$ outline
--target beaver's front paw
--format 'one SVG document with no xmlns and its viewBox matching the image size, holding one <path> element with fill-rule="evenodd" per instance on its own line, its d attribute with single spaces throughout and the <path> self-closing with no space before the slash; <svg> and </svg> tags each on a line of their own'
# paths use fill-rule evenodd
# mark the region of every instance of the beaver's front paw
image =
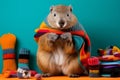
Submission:
<svg viewBox="0 0 120 80">
<path fill-rule="evenodd" d="M 67 32 L 59 36 L 64 40 L 71 41 L 72 41 L 72 37 L 71 33 Z"/>
<path fill-rule="evenodd" d="M 52 48 L 54 44 L 55 41 L 57 40 L 58 36 L 56 33 L 48 33 L 47 36 L 47 43 L 48 47 Z"/>
<path fill-rule="evenodd" d="M 47 35 L 47 39 L 51 42 L 55 42 L 57 40 L 58 36 L 56 33 L 50 33 Z"/>
<path fill-rule="evenodd" d="M 64 40 L 67 44 L 69 46 L 73 45 L 72 44 L 72 37 L 71 33 L 67 32 L 59 36 L 63 39 L 61 40 Z"/>
</svg>

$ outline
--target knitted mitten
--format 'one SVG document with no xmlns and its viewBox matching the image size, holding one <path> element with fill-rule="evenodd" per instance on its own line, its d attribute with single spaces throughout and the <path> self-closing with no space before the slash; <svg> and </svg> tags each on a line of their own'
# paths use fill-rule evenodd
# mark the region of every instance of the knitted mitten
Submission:
<svg viewBox="0 0 120 80">
<path fill-rule="evenodd" d="M 92 57 L 94 58 L 90 58 L 88 59 L 89 71 L 89 76 L 92 77 L 99 77 L 99 63 L 100 63 L 98 58 L 96 57 Z"/>
<path fill-rule="evenodd" d="M 12 34 L 9 33 L 7 34 L 2 35 L 1 39 L 0 37 L 0 42 L 3 52 L 3 66 L 2 73 L 6 72 L 5 73 L 7 72 L 5 71 L 15 71 L 16 69 L 15 55 L 15 51 L 14 51 L 16 40 L 16 36 Z"/>
<path fill-rule="evenodd" d="M 29 68 L 29 57 L 30 51 L 28 49 L 22 48 L 21 48 L 19 52 L 18 68 L 17 73 L 18 78 L 30 78 L 31 76 L 31 74 Z"/>
</svg>

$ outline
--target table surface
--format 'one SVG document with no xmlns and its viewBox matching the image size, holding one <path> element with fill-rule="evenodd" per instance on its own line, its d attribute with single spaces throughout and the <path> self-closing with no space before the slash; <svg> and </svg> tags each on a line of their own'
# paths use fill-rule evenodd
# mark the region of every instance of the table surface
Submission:
<svg viewBox="0 0 120 80">
<path fill-rule="evenodd" d="M 88 77 L 84 77 L 74 78 L 70 78 L 66 76 L 54 76 L 56 77 L 52 77 L 42 78 L 42 80 L 120 80 L 120 77 L 116 78 L 110 78 L 108 77 L 109 78 L 105 77 L 107 78 L 103 77 L 96 78 Z M 31 77 L 30 79 L 26 79 L 12 78 L 4 78 L 1 74 L 0 76 L 0 80 L 37 80 L 33 77 Z"/>
</svg>

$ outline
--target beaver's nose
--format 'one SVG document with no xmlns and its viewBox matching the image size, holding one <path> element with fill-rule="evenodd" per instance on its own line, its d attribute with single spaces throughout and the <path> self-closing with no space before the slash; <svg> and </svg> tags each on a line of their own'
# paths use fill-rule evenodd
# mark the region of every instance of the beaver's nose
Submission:
<svg viewBox="0 0 120 80">
<path fill-rule="evenodd" d="M 62 20 L 59 21 L 60 28 L 62 28 L 64 25 L 66 23 Z"/>
</svg>

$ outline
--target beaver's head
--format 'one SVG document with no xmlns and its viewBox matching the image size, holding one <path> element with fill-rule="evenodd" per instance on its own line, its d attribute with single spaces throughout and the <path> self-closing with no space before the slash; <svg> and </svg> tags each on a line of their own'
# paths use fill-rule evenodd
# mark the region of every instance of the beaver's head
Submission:
<svg viewBox="0 0 120 80">
<path fill-rule="evenodd" d="M 73 13 L 72 12 L 72 7 L 71 6 L 57 5 L 58 6 L 53 6 L 50 8 L 50 12 L 47 18 L 48 23 L 52 28 L 61 29 L 67 29 L 75 25 L 77 21 L 77 19 Z"/>
</svg>

